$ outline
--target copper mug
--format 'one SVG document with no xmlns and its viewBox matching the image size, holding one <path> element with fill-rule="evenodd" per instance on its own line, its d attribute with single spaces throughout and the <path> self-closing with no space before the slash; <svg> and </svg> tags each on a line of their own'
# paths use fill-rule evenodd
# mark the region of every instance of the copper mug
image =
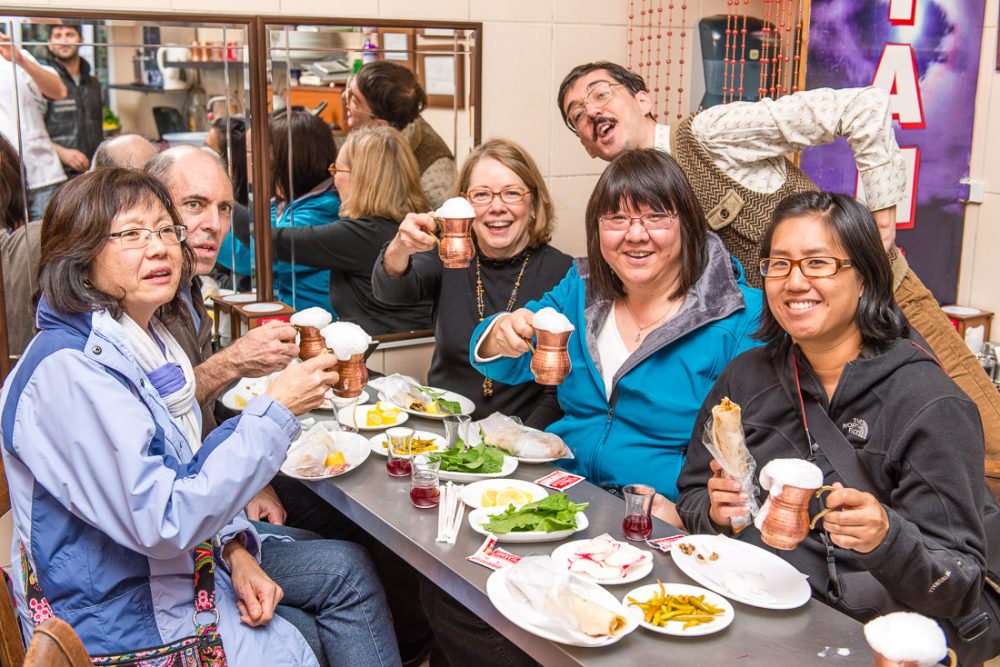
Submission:
<svg viewBox="0 0 1000 667">
<path fill-rule="evenodd" d="M 475 247 L 471 235 L 471 229 L 474 218 L 435 218 L 441 229 L 441 237 L 439 243 L 439 256 L 445 268 L 465 268 L 469 266 L 471 260 L 475 255 Z"/>
<path fill-rule="evenodd" d="M 920 667 L 920 662 L 913 660 L 894 661 L 887 658 L 878 652 L 873 650 L 874 658 L 873 667 Z M 957 663 L 957 655 L 953 649 L 948 648 L 947 653 L 949 660 L 948 667 L 956 667 Z"/>
<path fill-rule="evenodd" d="M 560 385 L 571 369 L 571 362 L 568 352 L 568 342 L 573 330 L 557 333 L 535 328 L 534 330 L 537 343 L 530 364 L 530 368 L 535 377 L 535 382 L 544 385 Z"/>
<path fill-rule="evenodd" d="M 810 520 L 809 503 L 813 496 L 820 498 L 824 492 L 835 490 L 833 486 L 823 486 L 817 489 L 802 488 L 785 484 L 780 494 L 769 496 L 765 504 L 766 514 L 759 528 L 762 540 L 771 547 L 782 550 L 793 550 L 807 537 L 810 530 L 815 527 L 817 521 L 832 510 L 825 508 Z"/>
<path fill-rule="evenodd" d="M 355 398 L 359 397 L 368 381 L 368 372 L 365 364 L 364 353 L 352 355 L 348 360 L 337 359 L 336 370 L 339 376 L 338 381 L 332 386 L 335 396 L 342 398 Z"/>
<path fill-rule="evenodd" d="M 294 325 L 300 334 L 299 353 L 299 358 L 303 361 L 305 361 L 319 355 L 326 347 L 325 341 L 318 328 L 310 326 Z"/>
</svg>

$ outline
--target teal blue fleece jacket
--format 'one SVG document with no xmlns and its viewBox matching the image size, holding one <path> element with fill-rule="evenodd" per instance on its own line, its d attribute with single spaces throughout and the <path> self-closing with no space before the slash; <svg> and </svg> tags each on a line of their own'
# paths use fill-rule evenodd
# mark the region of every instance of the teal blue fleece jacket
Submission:
<svg viewBox="0 0 1000 667">
<path fill-rule="evenodd" d="M 561 283 L 537 300 L 524 306 L 534 312 L 548 305 L 565 314 L 576 328 L 567 347 L 573 368 L 557 390 L 564 417 L 545 429 L 562 437 L 574 452 L 575 459 L 561 462 L 564 468 L 606 488 L 636 483 L 650 484 L 673 501 L 678 495 L 676 483 L 693 430 L 703 427 L 694 423 L 701 405 L 725 366 L 740 353 L 759 344 L 750 337 L 757 328 L 762 305 L 762 292 L 747 285 L 740 263 L 729 256 L 719 238 L 710 231 L 708 244 L 709 256 L 705 270 L 688 293 L 678 314 L 650 333 L 616 373 L 610 398 L 606 394 L 595 340 L 614 301 L 590 298 L 587 293 L 588 261 L 579 258 Z M 517 358 L 502 357 L 488 362 L 476 362 L 476 344 L 494 317 L 481 322 L 470 342 L 470 361 L 484 376 L 510 384 L 532 381 L 529 353 Z"/>
<path fill-rule="evenodd" d="M 333 311 L 330 299 L 330 270 L 313 268 L 300 263 L 294 264 L 283 261 L 273 261 L 274 290 L 277 298 L 285 303 L 294 305 L 298 311 L 311 307 L 319 307 L 327 311 Z M 273 227 L 296 227 L 324 225 L 338 220 L 341 201 L 338 195 L 330 189 L 317 193 L 310 193 L 297 199 L 285 207 L 278 216 L 276 203 L 272 201 L 271 218 Z"/>
</svg>

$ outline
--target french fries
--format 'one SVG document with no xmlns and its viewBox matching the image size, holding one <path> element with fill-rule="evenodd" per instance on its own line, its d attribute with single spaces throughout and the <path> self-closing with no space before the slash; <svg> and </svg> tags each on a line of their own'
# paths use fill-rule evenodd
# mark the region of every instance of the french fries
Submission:
<svg viewBox="0 0 1000 667">
<path fill-rule="evenodd" d="M 683 622 L 683 630 L 712 621 L 718 616 L 724 613 L 723 609 L 706 602 L 703 595 L 676 595 L 666 594 L 662 581 L 658 580 L 660 590 L 649 601 L 641 602 L 631 597 L 627 598 L 630 604 L 639 608 L 643 611 L 645 622 L 658 626 L 664 626 L 669 622 Z"/>
</svg>

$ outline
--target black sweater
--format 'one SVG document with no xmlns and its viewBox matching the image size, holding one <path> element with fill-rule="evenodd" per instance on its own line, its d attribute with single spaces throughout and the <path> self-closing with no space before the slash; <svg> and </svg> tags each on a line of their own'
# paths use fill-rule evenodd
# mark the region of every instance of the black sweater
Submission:
<svg viewBox="0 0 1000 667">
<path fill-rule="evenodd" d="M 473 331 L 479 322 L 476 303 L 476 267 L 474 259 L 466 269 L 444 269 L 436 250 L 412 255 L 409 270 L 397 279 L 385 273 L 382 256 L 378 258 L 372 278 L 376 297 L 388 303 L 405 304 L 429 298 L 434 300 L 434 322 L 436 345 L 428 378 L 430 384 L 460 393 L 476 403 L 475 420 L 498 411 L 506 415 L 519 417 L 531 426 L 542 428 L 561 416 L 554 394 L 547 401 L 544 386 L 533 383 L 511 385 L 495 382 L 491 398 L 483 395 L 483 376 L 469 364 L 469 342 Z M 539 298 L 562 279 L 572 264 L 572 258 L 550 246 L 545 245 L 532 250 L 512 311 L 529 301 Z M 504 311 L 525 258 L 526 250 L 517 256 L 502 260 L 493 260 L 479 255 L 484 293 L 484 317 Z M 540 410 L 532 419 L 532 414 L 540 404 L 546 405 L 546 412 Z"/>
<path fill-rule="evenodd" d="M 303 265 L 330 270 L 330 302 L 341 320 L 356 323 L 372 335 L 430 328 L 432 304 L 428 298 L 415 298 L 391 306 L 377 300 L 373 295 L 371 281 L 373 268 L 383 246 L 397 234 L 398 222 L 379 217 L 365 217 L 357 220 L 343 219 L 324 225 L 295 227 L 271 228 L 275 259 L 289 262 L 293 261 Z"/>
</svg>

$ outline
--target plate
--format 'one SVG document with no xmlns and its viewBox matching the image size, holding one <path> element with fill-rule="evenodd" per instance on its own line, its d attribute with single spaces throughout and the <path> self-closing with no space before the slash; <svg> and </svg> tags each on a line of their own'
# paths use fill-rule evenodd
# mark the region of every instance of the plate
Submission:
<svg viewBox="0 0 1000 667">
<path fill-rule="evenodd" d="M 261 313 L 276 312 L 281 310 L 285 307 L 283 304 L 272 302 L 264 302 L 260 303 L 250 303 L 242 307 L 244 311 L 250 313 Z"/>
<path fill-rule="evenodd" d="M 482 509 L 482 497 L 485 492 L 490 489 L 502 490 L 508 487 L 512 487 L 522 491 L 530 496 L 529 502 L 541 500 L 548 496 L 548 491 L 539 485 L 529 482 L 518 480 L 482 480 L 465 486 L 460 496 L 465 504 L 475 509 Z"/>
<path fill-rule="evenodd" d="M 514 532 L 503 534 L 494 534 L 499 542 L 518 543 L 533 543 L 559 541 L 568 537 L 577 532 L 587 529 L 590 524 L 584 512 L 578 512 L 576 516 L 577 528 L 550 532 L 535 531 L 523 532 Z M 481 526 L 488 519 L 490 515 L 506 508 L 488 508 L 494 512 L 482 508 L 473 510 L 469 513 L 468 520 L 473 530 L 484 536 L 492 534 Z"/>
<path fill-rule="evenodd" d="M 242 378 L 222 395 L 219 399 L 225 407 L 237 412 L 242 412 L 246 404 L 255 397 L 264 393 L 273 377 L 269 375 L 261 378 Z"/>
<path fill-rule="evenodd" d="M 368 440 L 371 451 L 379 455 L 384 456 L 388 456 L 388 449 L 386 444 L 388 439 L 386 433 L 381 433 Z M 423 431 L 415 431 L 413 437 L 423 439 L 432 439 L 436 442 L 436 447 L 425 451 L 433 451 L 444 450 L 447 446 L 446 440 L 442 437 L 431 432 Z"/>
<path fill-rule="evenodd" d="M 529 458 L 517 456 L 517 460 L 521 463 L 530 464 L 538 464 L 554 462 L 562 459 L 558 457 L 542 458 Z"/>
<path fill-rule="evenodd" d="M 355 427 L 361 430 L 383 430 L 401 425 L 408 420 L 409 415 L 404 412 L 398 414 L 394 423 L 374 426 L 368 426 L 366 421 L 368 413 L 377 407 L 377 404 L 368 405 L 348 406 L 340 409 L 337 413 L 337 420 L 342 424 L 349 427 Z"/>
<path fill-rule="evenodd" d="M 717 616 L 711 621 L 684 630 L 682 622 L 668 622 L 663 627 L 644 622 L 642 610 L 628 603 L 628 597 L 644 602 L 660 591 L 659 584 L 648 584 L 629 591 L 622 600 L 630 618 L 634 616 L 642 627 L 657 633 L 682 637 L 708 635 L 722 630 L 731 624 L 735 616 L 735 611 L 731 603 L 722 596 L 700 587 L 676 583 L 663 583 L 665 594 L 678 595 L 704 595 L 704 602 L 723 609 L 723 613 Z"/>
<path fill-rule="evenodd" d="M 797 608 L 807 603 L 811 596 L 811 589 L 806 577 L 785 560 L 754 545 L 719 535 L 692 535 L 673 544 L 670 553 L 677 566 L 687 575 L 703 586 L 727 598 L 752 606 L 770 609 L 790 609 Z M 761 575 L 766 582 L 766 594 L 758 595 L 751 590 L 734 590 L 727 585 L 726 579 L 741 575 L 755 577 Z M 697 558 L 697 553 L 707 554 L 718 553 L 720 557 L 716 561 L 704 562 Z M 679 546 L 683 544 L 691 544 L 699 550 L 689 555 L 684 554 Z"/>
<path fill-rule="evenodd" d="M 505 477 L 513 473 L 516 469 L 518 465 L 517 459 L 505 454 L 501 471 L 496 473 L 474 473 L 439 470 L 439 476 L 441 480 L 448 480 L 456 482 L 474 482 L 486 479 L 492 479 Z"/>
<path fill-rule="evenodd" d="M 461 410 L 460 415 L 470 415 L 475 409 L 475 403 L 471 400 L 457 393 L 432 387 L 427 387 L 435 392 L 440 391 L 444 392 L 441 398 L 446 400 L 458 402 Z M 379 392 L 378 396 L 379 400 L 386 401 L 397 405 L 406 412 L 412 415 L 429 419 L 442 420 L 449 415 L 448 413 L 432 414 L 402 406 L 388 398 L 383 392 Z"/>
<path fill-rule="evenodd" d="M 228 303 L 232 304 L 249 303 L 256 301 L 256 293 L 242 293 L 240 294 L 232 294 L 224 297 L 223 300 Z"/>
<path fill-rule="evenodd" d="M 613 637 L 596 638 L 563 629 L 546 616 L 529 605 L 527 601 L 519 591 L 513 591 L 506 581 L 507 569 L 502 569 L 491 574 L 487 581 L 486 590 L 488 597 L 498 611 L 510 621 L 524 630 L 544 639 L 568 645 L 584 647 L 599 647 L 613 644 L 636 629 L 639 625 L 635 615 L 629 614 L 626 608 L 609 592 L 599 587 L 589 589 L 592 593 L 592 600 L 623 615 L 629 623 L 624 631 Z"/>
<path fill-rule="evenodd" d="M 585 573 L 573 572 L 576 576 L 600 585 L 616 585 L 633 583 L 642 579 L 651 573 L 653 566 L 653 552 L 642 550 L 647 557 L 645 563 L 634 569 L 630 574 L 623 578 L 610 580 L 599 580 Z M 576 548 L 590 542 L 590 538 L 571 542 L 561 545 L 552 552 L 551 557 L 559 566 L 568 569 Z"/>
<path fill-rule="evenodd" d="M 331 432 L 337 444 L 338 449 L 343 452 L 346 461 L 350 466 L 339 473 L 317 476 L 304 476 L 286 468 L 283 463 L 281 470 L 286 476 L 305 481 L 315 481 L 327 479 L 345 474 L 359 467 L 369 456 L 371 449 L 366 438 L 356 433 L 344 432 L 339 431 L 337 425 L 332 422 L 327 422 L 323 425 Z M 289 449 L 289 455 L 296 449 L 296 440 Z"/>
<path fill-rule="evenodd" d="M 372 393 L 369 389 L 362 389 L 362 394 L 355 398 L 341 398 L 334 395 L 331 388 L 326 394 L 323 400 L 317 409 L 334 411 L 353 405 L 363 405 L 371 401 Z"/>
</svg>

